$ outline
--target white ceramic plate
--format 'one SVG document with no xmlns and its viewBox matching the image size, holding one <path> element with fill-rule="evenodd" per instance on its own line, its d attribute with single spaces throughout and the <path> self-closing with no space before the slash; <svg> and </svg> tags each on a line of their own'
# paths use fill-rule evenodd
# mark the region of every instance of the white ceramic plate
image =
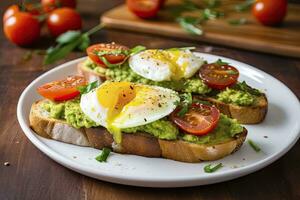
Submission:
<svg viewBox="0 0 300 200">
<path fill-rule="evenodd" d="M 76 64 L 84 59 L 83 58 L 72 61 L 55 68 L 42 75 L 32 82 L 24 91 L 19 99 L 17 111 L 18 120 L 22 129 L 31 142 L 44 153 L 57 162 L 68 168 L 80 173 L 94 178 L 111 182 L 129 185 L 152 187 L 179 187 L 201 185 L 215 183 L 232 179 L 254 172 L 272 163 L 286 153 L 296 142 L 299 136 L 300 128 L 300 105 L 298 99 L 286 86 L 276 79 L 262 71 L 243 63 L 230 59 L 213 55 L 198 53 L 196 54 L 205 58 L 207 61 L 212 62 L 220 58 L 238 68 L 240 72 L 240 80 L 244 80 L 252 86 L 266 92 L 269 102 L 269 108 L 267 116 L 263 123 L 256 125 L 246 125 L 249 134 L 248 137 L 261 147 L 262 151 L 257 154 L 246 142 L 239 151 L 223 159 L 213 162 L 208 162 L 193 164 L 180 162 L 159 158 L 149 158 L 131 155 L 125 155 L 114 153 L 110 156 L 107 163 L 102 163 L 98 162 L 94 159 L 100 152 L 100 150 L 86 147 L 81 147 L 42 138 L 36 135 L 29 127 L 29 122 L 28 118 L 30 109 L 32 103 L 40 98 L 35 89 L 42 84 L 51 81 L 64 78 L 68 75 L 76 74 Z M 223 163 L 224 167 L 214 173 L 210 174 L 204 172 L 203 167 L 210 163 L 219 163 Z"/>
</svg>

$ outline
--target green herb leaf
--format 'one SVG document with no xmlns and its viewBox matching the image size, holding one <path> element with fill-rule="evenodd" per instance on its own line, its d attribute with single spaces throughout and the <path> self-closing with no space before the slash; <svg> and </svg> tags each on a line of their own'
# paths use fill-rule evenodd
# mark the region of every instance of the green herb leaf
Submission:
<svg viewBox="0 0 300 200">
<path fill-rule="evenodd" d="M 90 39 L 88 35 L 89 34 L 82 34 L 81 38 L 81 42 L 77 48 L 82 51 L 85 51 L 87 47 L 88 48 L 90 44 Z"/>
<path fill-rule="evenodd" d="M 145 50 L 147 48 L 144 46 L 139 45 L 137 46 L 136 46 L 131 49 L 130 50 L 130 56 L 134 55 L 140 52 Z"/>
<path fill-rule="evenodd" d="M 81 41 L 81 39 L 79 39 L 77 40 L 72 42 L 64 45 L 60 45 L 60 44 L 53 48 L 54 47 L 50 47 L 47 51 L 47 53 L 44 59 L 44 63 L 45 65 L 54 63 L 55 62 L 63 58 L 67 55 L 79 45 Z"/>
<path fill-rule="evenodd" d="M 69 43 L 80 38 L 81 34 L 81 32 L 79 31 L 68 31 L 62 34 L 58 37 L 57 36 L 56 42 L 60 44 L 64 44 Z"/>
<path fill-rule="evenodd" d="M 92 82 L 85 86 L 81 86 L 77 87 L 77 90 L 79 90 L 80 94 L 84 94 L 89 92 L 95 88 L 97 88 L 99 85 L 99 81 L 96 81 Z"/>
<path fill-rule="evenodd" d="M 100 59 L 107 67 L 112 68 L 120 66 L 120 65 L 124 63 L 122 62 L 114 64 L 110 63 L 105 57 L 102 56 L 98 58 L 100 58 Z"/>
<path fill-rule="evenodd" d="M 238 74 L 238 72 L 233 70 L 226 70 L 226 73 L 230 75 L 234 75 Z"/>
<path fill-rule="evenodd" d="M 222 59 L 218 59 L 215 63 L 215 64 L 223 66 L 221 65 L 228 65 L 230 63 L 222 61 Z"/>
<path fill-rule="evenodd" d="M 191 93 L 184 93 L 179 95 L 180 99 L 181 108 L 179 112 L 176 114 L 180 117 L 183 117 L 188 111 L 189 110 L 189 106 L 191 105 L 193 101 Z"/>
<path fill-rule="evenodd" d="M 250 139 L 248 139 L 248 142 L 251 147 L 257 152 L 260 152 L 261 151 L 260 147 L 259 147 Z"/>
<path fill-rule="evenodd" d="M 249 10 L 251 7 L 255 2 L 255 0 L 247 0 L 243 2 L 243 3 L 235 5 L 234 9 L 239 12 L 241 12 Z"/>
<path fill-rule="evenodd" d="M 247 23 L 247 19 L 245 18 L 241 18 L 239 19 L 234 19 L 228 20 L 228 23 L 232 25 L 242 25 Z"/>
<path fill-rule="evenodd" d="M 223 167 L 223 165 L 224 164 L 220 163 L 218 164 L 213 167 L 212 166 L 211 168 L 212 164 L 209 164 L 204 167 L 204 171 L 207 173 L 212 173 Z"/>
<path fill-rule="evenodd" d="M 187 17 L 178 17 L 176 21 L 180 24 L 181 27 L 189 33 L 196 35 L 202 35 L 203 33 L 203 32 L 200 27 L 196 26 L 197 23 L 199 23 L 199 18 Z"/>
<path fill-rule="evenodd" d="M 203 19 L 205 20 L 209 20 L 216 19 L 220 17 L 224 16 L 224 13 L 223 13 L 219 11 L 214 10 L 207 8 L 206 9 L 205 8 L 203 12 L 202 16 L 203 14 Z"/>
<path fill-rule="evenodd" d="M 107 148 L 103 148 L 101 154 L 96 157 L 95 159 L 100 162 L 106 162 L 109 155 L 111 151 L 111 149 Z"/>
</svg>

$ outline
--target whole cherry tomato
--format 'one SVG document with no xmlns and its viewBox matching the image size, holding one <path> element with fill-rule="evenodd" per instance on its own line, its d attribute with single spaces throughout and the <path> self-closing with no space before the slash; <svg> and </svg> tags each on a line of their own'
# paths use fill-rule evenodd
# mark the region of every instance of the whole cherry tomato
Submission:
<svg viewBox="0 0 300 200">
<path fill-rule="evenodd" d="M 31 44 L 39 38 L 40 34 L 40 26 L 38 20 L 31 15 L 31 14 L 23 12 L 17 12 L 12 16 L 7 19 L 4 23 L 4 31 L 7 38 L 12 42 L 18 45 L 23 46 Z"/>
<path fill-rule="evenodd" d="M 283 20 L 286 14 L 287 10 L 287 0 L 260 0 L 256 1 L 252 8 L 252 12 L 256 19 L 264 25 L 271 26 L 280 24 Z"/>
<path fill-rule="evenodd" d="M 63 7 L 76 8 L 76 0 L 41 0 L 41 2 L 44 12 L 50 12 L 59 7 Z"/>
<path fill-rule="evenodd" d="M 163 0 L 128 0 L 126 1 L 128 9 L 132 12 L 137 16 L 141 18 L 152 18 L 156 16 L 159 10 L 159 8 L 163 6 L 164 2 L 161 1 Z"/>
<path fill-rule="evenodd" d="M 53 36 L 57 36 L 69 30 L 80 30 L 82 26 L 82 21 L 80 16 L 74 9 L 68 8 L 58 8 L 60 9 L 55 9 L 55 10 L 51 12 L 47 19 L 47 25 L 50 32 Z"/>
<path fill-rule="evenodd" d="M 15 5 L 12 5 L 6 9 L 5 13 L 4 11 L 3 19 L 3 23 L 10 17 L 14 15 L 19 12 L 20 12 L 20 10 L 19 6 L 14 4 Z"/>
</svg>

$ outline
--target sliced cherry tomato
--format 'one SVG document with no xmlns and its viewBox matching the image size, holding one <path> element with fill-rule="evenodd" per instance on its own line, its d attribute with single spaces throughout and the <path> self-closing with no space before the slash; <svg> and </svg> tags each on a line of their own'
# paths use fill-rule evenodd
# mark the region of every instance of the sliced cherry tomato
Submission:
<svg viewBox="0 0 300 200">
<path fill-rule="evenodd" d="M 37 88 L 38 93 L 42 96 L 48 99 L 55 101 L 63 101 L 72 99 L 79 95 L 80 93 L 77 88 L 79 86 L 83 86 L 87 84 L 87 83 L 84 77 L 78 76 L 71 76 L 64 80 L 49 82 Z"/>
<path fill-rule="evenodd" d="M 50 32 L 55 37 L 67 31 L 72 30 L 80 30 L 82 26 L 82 21 L 80 16 L 74 9 L 68 8 L 64 7 L 66 8 L 62 8 L 56 9 L 50 13 L 47 19 L 47 25 Z"/>
<path fill-rule="evenodd" d="M 23 12 L 17 12 L 17 13 L 7 19 L 4 23 L 4 31 L 7 38 L 12 42 L 18 45 L 23 46 L 31 44 L 39 38 L 40 34 L 40 26 L 38 20 L 31 15 L 31 14 Z"/>
<path fill-rule="evenodd" d="M 44 12 L 50 12 L 59 7 L 63 7 L 76 8 L 76 0 L 41 0 L 41 2 Z"/>
<path fill-rule="evenodd" d="M 178 112 L 180 111 L 180 107 L 175 110 L 171 115 L 171 118 L 175 124 L 176 124 L 183 130 L 191 134 L 198 135 L 203 135 L 207 134 L 216 127 L 217 124 L 219 119 L 220 113 L 218 109 L 214 106 L 205 105 L 200 103 L 195 103 L 190 106 L 190 107 L 187 113 L 182 116 L 183 117 L 178 116 Z"/>
<path fill-rule="evenodd" d="M 152 18 L 156 16 L 159 10 L 163 3 L 162 0 L 128 0 L 126 1 L 128 9 L 132 12 L 137 16 L 141 18 Z"/>
<path fill-rule="evenodd" d="M 20 10 L 19 6 L 14 4 L 15 5 L 12 5 L 6 9 L 5 13 L 4 11 L 3 19 L 3 23 L 10 17 L 14 15 L 19 12 L 20 12 Z"/>
<path fill-rule="evenodd" d="M 206 64 L 201 67 L 199 73 L 200 78 L 209 86 L 212 88 L 217 89 L 223 89 L 232 85 L 236 83 L 239 76 L 239 71 L 234 67 L 227 64 L 224 64 L 213 63 L 209 64 Z"/>
<path fill-rule="evenodd" d="M 286 14 L 287 10 L 287 4 L 288 4 L 287 0 L 257 0 L 253 6 L 252 9 L 252 13 L 256 18 L 258 21 L 265 25 L 271 26 L 274 25 L 280 24 L 283 20 Z"/>
<path fill-rule="evenodd" d="M 106 53 L 102 55 L 109 63 L 113 64 L 120 63 L 124 61 L 125 58 L 126 60 L 127 55 L 118 52 L 116 55 L 116 50 L 129 50 L 129 48 L 125 46 L 113 43 L 99 43 L 101 44 L 96 44 L 91 46 L 87 48 L 86 52 L 90 59 L 101 66 L 106 67 L 107 67 L 100 58 L 97 54 L 98 53 Z"/>
</svg>

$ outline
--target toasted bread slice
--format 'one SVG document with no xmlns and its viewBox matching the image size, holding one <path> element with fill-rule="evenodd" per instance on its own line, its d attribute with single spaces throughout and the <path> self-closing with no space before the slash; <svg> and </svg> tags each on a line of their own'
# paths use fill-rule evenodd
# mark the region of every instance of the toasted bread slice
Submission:
<svg viewBox="0 0 300 200">
<path fill-rule="evenodd" d="M 209 97 L 200 99 L 208 101 L 210 102 L 216 106 L 220 111 L 222 113 L 226 115 L 231 118 L 237 119 L 238 122 L 242 124 L 255 124 L 259 123 L 263 121 L 266 115 L 268 108 L 268 102 L 266 97 L 264 94 L 257 98 L 257 100 L 255 104 L 251 106 L 240 106 L 232 104 L 228 104 L 220 101 L 214 98 Z"/>
<path fill-rule="evenodd" d="M 49 113 L 41 108 L 42 101 L 38 101 L 32 105 L 29 118 L 30 120 L 30 127 L 40 136 L 76 145 L 93 147 L 99 149 L 106 147 L 112 148 L 114 152 L 151 157 L 161 157 L 184 162 L 198 162 L 210 160 L 216 160 L 224 157 L 238 150 L 246 139 L 247 131 L 244 127 L 243 131 L 230 140 L 219 144 L 209 145 L 202 144 L 202 145 L 191 143 L 181 140 L 177 140 L 171 141 L 158 139 L 146 133 L 122 134 L 122 140 L 121 144 L 116 144 L 113 139 L 112 135 L 104 128 L 100 127 L 94 128 L 77 129 L 71 126 L 64 121 L 49 118 Z"/>
<path fill-rule="evenodd" d="M 266 115 L 268 107 L 268 102 L 266 96 L 263 94 L 254 105 L 250 106 L 240 106 L 232 104 L 228 104 L 217 100 L 214 98 L 209 97 L 207 98 L 203 98 L 201 99 L 209 101 L 218 107 L 221 112 L 231 118 L 237 119 L 238 122 L 244 124 L 255 124 L 259 123 L 263 121 Z M 92 81 L 98 80 L 103 81 L 107 80 L 107 77 L 103 74 L 98 73 L 88 68 L 83 65 L 82 61 L 80 64 L 79 62 L 77 69 L 79 74 L 80 74 L 86 78 L 87 80 Z"/>
</svg>

